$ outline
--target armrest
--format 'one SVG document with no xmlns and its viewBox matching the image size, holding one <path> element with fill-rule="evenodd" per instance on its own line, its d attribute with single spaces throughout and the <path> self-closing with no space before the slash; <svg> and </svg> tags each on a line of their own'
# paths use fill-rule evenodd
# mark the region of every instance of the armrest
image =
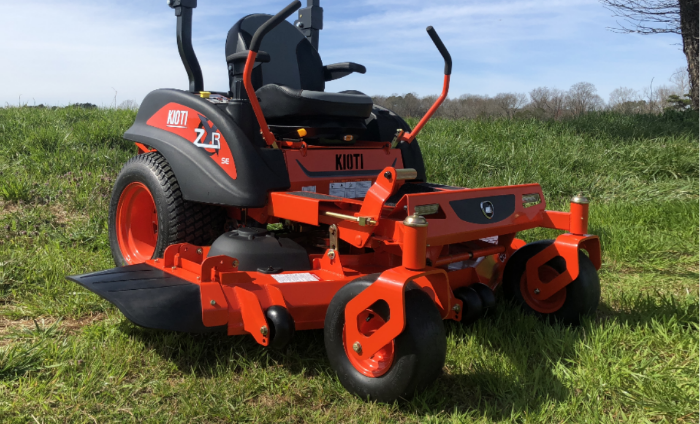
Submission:
<svg viewBox="0 0 700 424">
<path fill-rule="evenodd" d="M 241 61 L 244 62 L 246 61 L 249 54 L 249 49 L 244 51 L 236 52 L 226 57 L 226 62 L 229 63 Z M 259 63 L 266 63 L 270 61 L 270 55 L 266 52 L 260 50 L 257 54 L 255 61 Z"/>
<path fill-rule="evenodd" d="M 350 62 L 346 62 L 342 63 L 339 63 L 323 66 L 324 73 L 324 77 L 325 81 L 330 81 L 338 79 L 348 75 L 354 72 L 363 74 L 366 72 L 366 68 L 362 65 L 356 63 Z"/>
</svg>

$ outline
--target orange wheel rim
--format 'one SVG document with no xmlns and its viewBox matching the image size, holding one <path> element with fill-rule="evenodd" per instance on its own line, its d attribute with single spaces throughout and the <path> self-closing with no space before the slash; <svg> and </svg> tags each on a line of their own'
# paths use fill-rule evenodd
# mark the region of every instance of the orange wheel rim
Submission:
<svg viewBox="0 0 700 424">
<path fill-rule="evenodd" d="M 520 287 L 521 293 L 526 303 L 534 310 L 541 313 L 553 313 L 559 310 L 563 305 L 566 299 L 566 287 L 563 288 L 546 299 L 538 299 L 528 290 L 527 285 L 526 273 L 523 273 L 520 282 Z M 560 273 L 550 266 L 544 264 L 539 270 L 539 278 L 544 284 L 548 283 L 558 276 Z"/>
<path fill-rule="evenodd" d="M 365 376 L 375 378 L 384 375 L 392 367 L 394 356 L 394 342 L 393 340 L 367 359 L 358 359 L 352 349 L 352 343 L 348 342 L 345 337 L 345 325 L 343 328 L 343 342 L 346 354 L 354 368 Z M 358 317 L 360 333 L 366 336 L 369 336 L 379 329 L 386 322 L 380 316 L 371 310 L 367 309 Z"/>
<path fill-rule="evenodd" d="M 158 218 L 154 200 L 149 190 L 144 184 L 137 182 L 132 182 L 122 192 L 118 202 L 116 216 L 116 230 L 118 243 L 123 257 L 128 264 L 135 264 L 144 262 L 152 257 L 156 249 L 158 230 Z"/>
</svg>

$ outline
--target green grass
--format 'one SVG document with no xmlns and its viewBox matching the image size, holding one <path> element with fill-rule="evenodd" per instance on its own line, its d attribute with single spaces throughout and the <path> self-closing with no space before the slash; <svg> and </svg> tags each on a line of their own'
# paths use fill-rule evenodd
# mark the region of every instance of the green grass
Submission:
<svg viewBox="0 0 700 424">
<path fill-rule="evenodd" d="M 326 361 L 321 331 L 300 332 L 284 353 L 261 348 L 249 337 L 186 335 L 145 330 L 130 324 L 109 303 L 65 280 L 64 276 L 112 267 L 106 231 L 109 194 L 115 175 L 136 149 L 120 137 L 134 119 L 134 112 L 109 110 L 0 108 L 0 421 L 5 422 L 396 422 L 698 422 L 698 122 L 697 115 L 631 116 L 603 113 L 560 122 L 490 120 L 430 122 L 419 138 L 431 182 L 476 187 L 538 182 L 542 185 L 550 209 L 568 210 L 567 198 L 580 191 L 592 197 L 590 230 L 601 236 L 603 248 L 602 303 L 596 316 L 577 328 L 552 327 L 501 303 L 494 316 L 468 328 L 447 322 L 448 354 L 444 374 L 430 389 L 413 400 L 390 405 L 366 403 L 345 392 Z M 532 230 L 521 235 L 528 241 L 557 235 L 552 230 Z"/>
</svg>

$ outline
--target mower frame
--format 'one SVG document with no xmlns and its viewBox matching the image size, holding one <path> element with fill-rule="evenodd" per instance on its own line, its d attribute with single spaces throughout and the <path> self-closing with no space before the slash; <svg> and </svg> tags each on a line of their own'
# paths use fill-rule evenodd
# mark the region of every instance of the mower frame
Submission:
<svg viewBox="0 0 700 424">
<path fill-rule="evenodd" d="M 392 142 L 357 141 L 352 145 L 330 147 L 306 144 L 302 130 L 297 140 L 278 137 L 270 130 L 253 85 L 253 72 L 264 36 L 302 6 L 297 0 L 261 25 L 250 40 L 242 80 L 247 99 L 233 98 L 230 103 L 251 106 L 227 117 L 203 89 L 203 77 L 191 44 L 191 19 L 197 0 L 168 0 L 178 19 L 178 47 L 189 78 L 189 91 L 157 90 L 148 96 L 133 127 L 124 136 L 136 143 L 140 154 L 161 153 L 179 182 L 183 200 L 219 205 L 226 210 L 229 218 L 244 225 L 252 219 L 258 225 L 282 223 L 300 227 L 328 227 L 323 253 L 306 251 L 311 267 L 303 272 L 260 267 L 255 271 L 239 269 L 239 258 L 223 255 L 208 256 L 212 247 L 179 242 L 166 247 L 162 257 L 150 258 L 143 263 L 70 278 L 115 303 L 133 322 L 147 327 L 165 329 L 225 329 L 229 335 L 250 335 L 262 346 L 279 346 L 288 342 L 295 330 L 322 329 L 334 296 L 349 283 L 374 281 L 346 304 L 344 314 L 343 344 L 352 363 L 366 361 L 401 335 L 407 327 L 406 291 L 419 290 L 428 295 L 443 320 L 461 321 L 466 304 L 455 293 L 471 286 L 485 286 L 490 293 L 500 285 L 508 260 L 526 244 L 516 233 L 540 227 L 566 232 L 528 259 L 519 289 L 538 301 L 547 301 L 579 278 L 582 249 L 596 271 L 601 265 L 600 240 L 588 232 L 588 200 L 581 195 L 572 198 L 569 212 L 548 211 L 540 184 L 482 188 L 462 188 L 420 182 L 422 170 L 407 167 L 405 149 L 417 148 L 416 137 L 449 93 L 452 58 L 432 26 L 426 30 L 445 61 L 442 93 L 413 130 L 398 129 Z M 145 299 L 127 300 L 116 294 L 132 281 L 144 288 L 178 287 L 179 291 L 154 306 Z M 318 0 L 309 0 L 308 14 L 296 24 L 316 49 L 323 15 Z M 187 300 L 188 319 L 199 322 L 179 327 L 161 316 L 176 296 Z M 361 199 L 335 195 L 330 188 L 333 183 L 357 182 L 366 178 L 366 194 Z M 380 325 L 368 334 L 360 329 L 369 309 L 387 309 Z M 543 282 L 542 272 L 556 257 L 565 260 L 565 271 Z M 188 118 L 198 116 L 200 122 L 189 124 Z"/>
</svg>

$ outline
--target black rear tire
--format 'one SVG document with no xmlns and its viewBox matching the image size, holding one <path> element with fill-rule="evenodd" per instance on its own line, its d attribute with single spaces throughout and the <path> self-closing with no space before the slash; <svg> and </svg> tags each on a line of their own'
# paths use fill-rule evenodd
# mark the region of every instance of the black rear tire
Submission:
<svg viewBox="0 0 700 424">
<path fill-rule="evenodd" d="M 579 276 L 564 288 L 567 294 L 563 304 L 556 312 L 544 313 L 536 310 L 528 304 L 521 290 L 521 278 L 525 272 L 527 261 L 553 243 L 553 240 L 542 240 L 525 245 L 517 250 L 508 261 L 505 268 L 503 278 L 503 289 L 504 297 L 519 305 L 525 312 L 530 313 L 550 322 L 557 321 L 567 325 L 580 325 L 581 318 L 594 314 L 599 304 L 601 291 L 599 278 L 595 267 L 587 256 L 579 250 Z M 546 264 L 561 274 L 566 270 L 566 261 L 561 257 L 556 257 Z"/>
<path fill-rule="evenodd" d="M 216 237 L 223 233 L 227 213 L 222 207 L 188 201 L 184 200 L 174 173 L 165 158 L 158 151 L 134 156 L 125 164 L 116 180 L 111 197 L 109 216 L 109 236 L 111 252 L 116 266 L 122 266 L 138 263 L 132 260 L 127 260 L 120 246 L 117 235 L 117 209 L 121 195 L 130 183 L 140 183 L 146 187 L 152 196 L 157 214 L 157 240 L 152 258 L 162 257 L 165 249 L 170 245 L 185 242 L 197 245 L 210 245 Z"/>
<path fill-rule="evenodd" d="M 394 341 L 394 359 L 388 371 L 379 377 L 368 377 L 357 370 L 350 362 L 345 351 L 343 340 L 343 331 L 345 323 L 345 308 L 347 303 L 372 284 L 377 279 L 378 273 L 357 279 L 341 288 L 332 299 L 325 318 L 324 333 L 325 346 L 331 367 L 335 370 L 342 385 L 350 392 L 364 399 L 382 402 L 392 402 L 398 399 L 410 399 L 414 394 L 423 390 L 438 378 L 444 365 L 446 354 L 446 337 L 442 319 L 434 303 L 426 293 L 419 289 L 409 290 L 405 292 L 406 324 L 405 329 Z M 388 311 L 378 308 L 375 312 L 381 315 L 386 315 Z M 382 316 L 386 320 L 389 316 Z"/>
</svg>

